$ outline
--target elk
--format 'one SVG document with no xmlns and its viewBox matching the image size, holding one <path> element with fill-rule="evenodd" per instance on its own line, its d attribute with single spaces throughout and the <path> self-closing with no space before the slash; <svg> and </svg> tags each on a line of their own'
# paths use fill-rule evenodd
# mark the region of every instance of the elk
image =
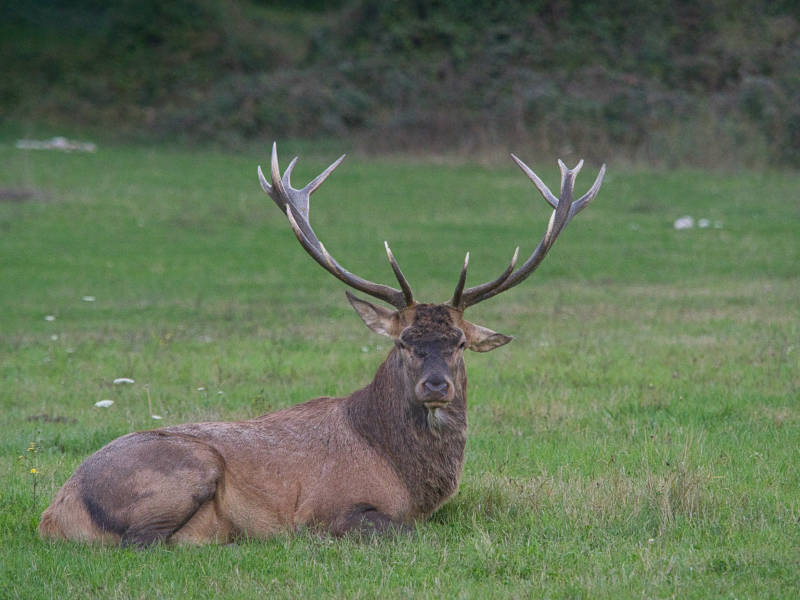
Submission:
<svg viewBox="0 0 800 600">
<path fill-rule="evenodd" d="M 309 198 L 344 159 L 339 158 L 301 190 L 290 186 L 296 156 L 281 177 L 276 146 L 272 146 L 270 182 L 258 167 L 259 184 L 283 212 L 302 247 L 320 266 L 352 288 L 393 306 L 393 310 L 358 298 L 347 291 L 347 299 L 370 330 L 393 339 L 395 344 L 367 386 L 341 398 L 322 397 L 245 421 L 191 423 L 123 435 L 90 455 L 64 484 L 42 516 L 39 531 L 43 537 L 144 547 L 157 542 L 174 543 L 230 542 L 242 536 L 263 537 L 304 527 L 332 535 L 405 529 L 432 513 L 457 491 L 463 464 L 467 423 L 467 380 L 463 355 L 465 349 L 486 353 L 509 342 L 512 338 L 465 320 L 464 310 L 520 284 L 536 269 L 568 222 L 597 196 L 606 169 L 604 164 L 588 193 L 573 201 L 574 180 L 584 162 L 569 170 L 560 159 L 561 191 L 557 198 L 526 164 L 512 154 L 513 159 L 554 209 L 541 241 L 523 264 L 516 269 L 519 247 L 505 270 L 494 280 L 465 289 L 469 256 L 467 252 L 452 299 L 440 304 L 418 303 L 388 244 L 384 247 L 400 289 L 368 281 L 346 270 L 326 249 L 309 224 Z"/>
</svg>

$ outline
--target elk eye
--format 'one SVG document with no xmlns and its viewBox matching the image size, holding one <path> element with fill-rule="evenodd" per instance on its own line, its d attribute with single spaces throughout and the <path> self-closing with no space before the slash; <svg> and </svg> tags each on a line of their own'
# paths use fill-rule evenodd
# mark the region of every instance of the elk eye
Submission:
<svg viewBox="0 0 800 600">
<path fill-rule="evenodd" d="M 466 340 L 463 341 L 462 340 L 458 346 L 458 347 L 460 350 L 464 350 L 466 348 L 467 344 Z"/>
<path fill-rule="evenodd" d="M 395 344 L 399 349 L 404 350 L 408 350 L 408 346 L 401 340 L 399 339 L 395 339 Z"/>
</svg>

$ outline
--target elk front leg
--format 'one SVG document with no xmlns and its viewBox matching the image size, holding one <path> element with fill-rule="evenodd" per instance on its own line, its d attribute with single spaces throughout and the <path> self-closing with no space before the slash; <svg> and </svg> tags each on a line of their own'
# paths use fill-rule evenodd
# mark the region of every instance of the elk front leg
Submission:
<svg viewBox="0 0 800 600">
<path fill-rule="evenodd" d="M 352 533 L 359 535 L 370 534 L 381 535 L 395 533 L 410 533 L 413 529 L 406 524 L 396 520 L 369 504 L 358 504 L 335 520 L 330 529 L 331 535 L 340 536 Z"/>
</svg>

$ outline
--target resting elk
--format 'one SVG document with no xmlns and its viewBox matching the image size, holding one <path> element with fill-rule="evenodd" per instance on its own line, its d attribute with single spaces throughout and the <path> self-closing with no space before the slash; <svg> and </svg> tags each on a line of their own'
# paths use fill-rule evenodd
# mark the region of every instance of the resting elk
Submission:
<svg viewBox="0 0 800 600">
<path fill-rule="evenodd" d="M 515 269 L 519 248 L 500 277 L 465 289 L 468 253 L 451 300 L 441 304 L 417 303 L 387 243 L 385 248 L 400 289 L 368 281 L 346 270 L 324 247 L 309 223 L 309 197 L 342 161 L 344 155 L 302 189 L 292 188 L 290 180 L 296 157 L 281 176 L 274 144 L 269 183 L 258 168 L 261 186 L 284 213 L 301 246 L 324 269 L 354 289 L 390 304 L 393 310 L 358 298 L 347 292 L 348 300 L 370 330 L 393 339 L 395 344 L 369 384 L 344 398 L 321 397 L 246 421 L 192 423 L 124 435 L 98 450 L 80 465 L 43 514 L 38 531 L 46 538 L 108 543 L 142 547 L 158 542 L 175 543 L 229 542 L 242 536 L 261 537 L 302 528 L 333 534 L 404 529 L 433 512 L 457 491 L 463 464 L 467 423 L 467 381 L 463 354 L 466 349 L 485 353 L 509 342 L 512 338 L 465 320 L 464 310 L 520 284 L 536 269 L 568 222 L 597 196 L 606 169 L 604 164 L 589 192 L 573 201 L 574 180 L 583 163 L 570 170 L 560 161 L 561 189 L 559 198 L 516 156 L 511 156 L 554 209 L 543 237 L 524 264 Z"/>
</svg>

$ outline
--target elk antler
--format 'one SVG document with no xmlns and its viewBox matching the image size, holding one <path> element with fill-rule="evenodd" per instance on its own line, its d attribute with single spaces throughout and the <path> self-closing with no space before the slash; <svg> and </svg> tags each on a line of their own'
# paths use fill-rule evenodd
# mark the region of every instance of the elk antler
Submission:
<svg viewBox="0 0 800 600">
<path fill-rule="evenodd" d="M 495 280 L 464 290 L 469 254 L 468 252 L 453 297 L 447 304 L 461 310 L 490 298 L 524 281 L 538 266 L 544 258 L 561 232 L 573 217 L 587 206 L 598 194 L 606 169 L 605 163 L 601 168 L 594 183 L 588 192 L 573 202 L 573 196 L 575 179 L 584 164 L 582 159 L 574 169 L 568 169 L 562 161 L 558 161 L 561 173 L 561 189 L 560 198 L 556 197 L 533 171 L 517 157 L 512 154 L 513 160 L 531 180 L 546 200 L 554 209 L 544 236 L 528 259 L 515 271 L 519 248 L 515 252 L 509 265 L 503 273 Z"/>
<path fill-rule="evenodd" d="M 391 251 L 387 242 L 384 243 L 389 261 L 402 290 L 365 280 L 346 270 L 330 255 L 311 227 L 309 220 L 309 197 L 338 166 L 346 156 L 343 155 L 303 188 L 298 190 L 291 187 L 290 177 L 298 158 L 293 159 L 281 177 L 278 163 L 276 144 L 272 146 L 271 165 L 271 185 L 265 178 L 260 166 L 258 168 L 258 176 L 262 188 L 286 215 L 295 235 L 308 254 L 326 270 L 351 287 L 391 304 L 399 310 L 415 304 L 411 289 Z"/>
</svg>

